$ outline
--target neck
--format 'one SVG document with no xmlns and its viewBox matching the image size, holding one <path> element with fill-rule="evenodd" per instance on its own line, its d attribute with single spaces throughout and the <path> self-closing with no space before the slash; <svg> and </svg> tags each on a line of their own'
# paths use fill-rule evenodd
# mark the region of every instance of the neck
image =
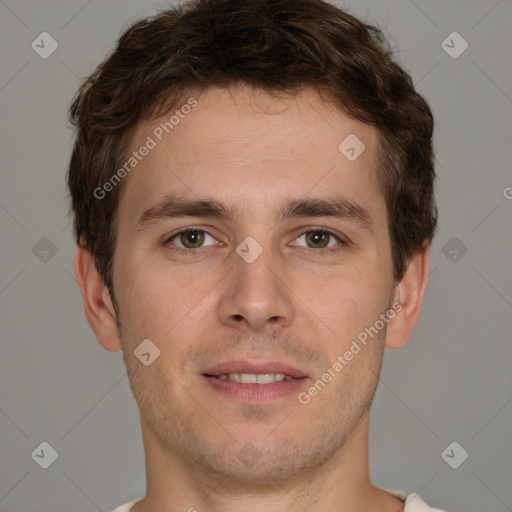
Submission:
<svg viewBox="0 0 512 512">
<path fill-rule="evenodd" d="M 161 512 L 233 512 L 241 510 L 252 512 L 264 510 L 268 512 L 287 512 L 307 510 L 311 512 L 334 510 L 345 512 L 369 512 L 373 510 L 399 512 L 403 510 L 403 502 L 372 484 L 369 478 L 368 461 L 368 414 L 366 414 L 347 441 L 328 461 L 311 471 L 294 475 L 284 480 L 249 485 L 220 474 L 213 474 L 170 451 L 158 438 L 141 416 L 141 422 L 146 458 L 147 490 L 145 497 L 132 508 L 132 512 L 147 512 L 157 510 Z"/>
</svg>

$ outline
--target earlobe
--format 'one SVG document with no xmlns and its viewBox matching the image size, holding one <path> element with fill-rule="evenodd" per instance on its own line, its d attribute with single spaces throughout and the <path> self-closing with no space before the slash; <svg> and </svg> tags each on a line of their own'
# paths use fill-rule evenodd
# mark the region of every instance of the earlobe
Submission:
<svg viewBox="0 0 512 512">
<path fill-rule="evenodd" d="M 92 255 L 86 248 L 79 246 L 76 254 L 74 268 L 76 277 L 81 291 L 86 317 L 99 342 L 106 350 L 113 351 L 117 351 L 121 350 L 121 344 L 118 332 L 116 314 L 110 296 L 102 278 L 97 269 Z"/>
<path fill-rule="evenodd" d="M 415 328 L 417 324 L 420 314 L 424 295 L 428 284 L 430 246 L 427 242 L 420 251 L 414 254 L 408 264 L 407 269 L 402 279 L 396 287 L 394 301 L 401 305 L 401 309 L 389 324 L 387 329 L 385 347 L 388 348 L 400 348 L 406 344 Z"/>
</svg>

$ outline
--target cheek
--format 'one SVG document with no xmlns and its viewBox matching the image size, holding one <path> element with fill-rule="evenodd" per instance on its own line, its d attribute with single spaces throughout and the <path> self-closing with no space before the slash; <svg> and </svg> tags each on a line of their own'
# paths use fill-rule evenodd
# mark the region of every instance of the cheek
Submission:
<svg viewBox="0 0 512 512">
<path fill-rule="evenodd" d="M 215 323 L 215 306 L 222 298 L 215 288 L 225 270 L 201 270 L 195 265 L 174 265 L 162 259 L 145 259 L 142 251 L 137 258 L 132 251 L 124 251 L 119 258 L 119 272 L 115 283 L 116 294 L 121 312 L 121 320 L 126 326 L 126 331 L 141 339 L 147 338 L 164 341 L 167 336 L 175 336 L 184 329 L 189 333 Z M 287 270 L 287 276 L 293 293 L 287 299 L 295 305 L 296 328 L 315 335 L 314 330 L 321 330 L 325 332 L 323 343 L 330 343 L 339 350 L 340 345 L 350 345 L 352 338 L 367 327 L 373 324 L 386 307 L 390 289 L 390 280 L 384 277 L 391 274 L 384 258 L 377 257 L 376 251 L 370 249 L 359 256 L 347 260 L 346 264 L 333 269 L 333 265 L 306 264 L 301 260 L 293 262 Z M 199 318 L 199 323 L 190 321 Z"/>
<path fill-rule="evenodd" d="M 206 299 L 205 295 L 214 285 L 216 281 L 212 274 L 199 276 L 195 273 L 182 269 L 170 268 L 168 264 L 158 265 L 133 265 L 120 286 L 120 305 L 122 321 L 131 327 L 131 332 L 136 332 L 141 336 L 163 341 L 165 337 L 185 328 L 190 332 L 193 328 L 185 317 L 193 317 L 197 309 L 202 307 Z"/>
<path fill-rule="evenodd" d="M 310 284 L 297 293 L 308 307 L 307 315 L 316 315 L 321 321 L 320 325 L 325 326 L 330 348 L 329 352 L 337 354 L 342 350 L 349 346 L 364 329 L 374 325 L 380 314 L 386 311 L 391 291 L 390 283 L 382 279 L 377 272 L 370 270 L 363 272 L 358 268 L 351 271 L 346 271 L 323 282 L 321 287 L 312 288 Z M 312 289 L 316 290 L 314 294 L 310 293 Z"/>
</svg>

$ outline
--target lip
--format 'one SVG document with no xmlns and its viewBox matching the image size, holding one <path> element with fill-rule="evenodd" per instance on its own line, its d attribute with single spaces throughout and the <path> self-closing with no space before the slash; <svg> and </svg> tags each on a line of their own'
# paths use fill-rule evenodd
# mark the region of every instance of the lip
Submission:
<svg viewBox="0 0 512 512">
<path fill-rule="evenodd" d="M 238 361 L 228 361 L 216 365 L 206 370 L 202 376 L 214 390 L 237 401 L 247 403 L 259 403 L 266 402 L 293 394 L 297 394 L 309 379 L 305 373 L 291 366 L 275 361 L 264 362 Z M 248 373 L 252 374 L 281 373 L 294 379 L 284 380 L 266 384 L 248 384 L 240 383 L 227 379 L 219 379 L 219 375 L 232 373 Z"/>
<path fill-rule="evenodd" d="M 301 379 L 308 377 L 305 373 L 294 367 L 275 361 L 261 362 L 237 360 L 222 362 L 210 368 L 203 372 L 203 375 L 217 377 L 223 374 L 238 373 L 257 374 L 280 373 L 297 379 Z"/>
<path fill-rule="evenodd" d="M 256 404 L 273 400 L 293 394 L 298 394 L 308 378 L 300 378 L 289 380 L 285 380 L 267 384 L 245 384 L 236 382 L 229 379 L 222 380 L 217 377 L 203 375 L 202 378 L 205 379 L 212 389 L 239 402 L 250 403 L 256 403 Z"/>
</svg>

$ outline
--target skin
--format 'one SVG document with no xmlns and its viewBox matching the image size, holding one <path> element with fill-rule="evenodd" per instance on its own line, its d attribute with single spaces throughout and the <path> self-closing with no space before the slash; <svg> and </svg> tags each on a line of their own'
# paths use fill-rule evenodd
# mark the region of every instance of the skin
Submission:
<svg viewBox="0 0 512 512">
<path fill-rule="evenodd" d="M 75 266 L 87 318 L 101 345 L 107 350 L 123 352 L 130 383 L 139 407 L 146 459 L 147 495 L 132 508 L 133 512 L 218 511 L 402 511 L 404 503 L 370 482 L 368 464 L 369 409 L 377 384 L 385 348 L 399 348 L 407 342 L 417 323 L 428 278 L 429 244 L 413 257 L 400 284 L 394 282 L 385 202 L 376 178 L 378 141 L 375 129 L 347 117 L 321 100 L 315 91 L 308 88 L 298 95 L 274 97 L 239 86 L 229 90 L 212 88 L 197 96 L 198 105 L 146 156 L 124 182 L 117 218 L 117 243 L 113 264 L 113 287 L 119 312 L 119 330 L 114 309 L 89 251 L 79 246 Z M 396 299 L 403 308 L 306 406 L 298 402 L 297 393 L 260 404 L 247 404 L 214 391 L 201 374 L 207 367 L 230 359 L 275 360 L 294 366 L 308 375 L 301 390 L 306 390 L 347 350 L 360 332 L 374 324 Z M 273 216 L 286 198 L 327 198 L 334 192 L 367 209 L 374 227 L 370 232 L 348 219 L 321 217 L 286 219 L 276 223 Z M 188 217 L 160 219 L 139 230 L 136 225 L 141 214 L 172 191 L 190 199 L 215 198 L 240 209 L 239 215 L 228 220 Z M 193 257 L 179 236 L 167 241 L 178 229 L 189 227 L 206 230 L 203 252 Z M 350 134 L 356 134 L 367 148 L 353 163 L 340 153 L 338 145 Z M 348 241 L 345 246 L 332 236 L 327 243 L 338 250 L 320 255 L 321 244 L 303 235 L 324 227 Z M 147 337 L 160 349 L 160 356 L 149 366 L 142 365 L 132 352 Z M 238 255 L 235 248 L 250 235 L 264 250 L 250 265 Z M 160 120 L 139 125 L 132 146 L 138 149 Z M 249 443 L 260 459 L 247 466 L 237 455 Z"/>
</svg>

